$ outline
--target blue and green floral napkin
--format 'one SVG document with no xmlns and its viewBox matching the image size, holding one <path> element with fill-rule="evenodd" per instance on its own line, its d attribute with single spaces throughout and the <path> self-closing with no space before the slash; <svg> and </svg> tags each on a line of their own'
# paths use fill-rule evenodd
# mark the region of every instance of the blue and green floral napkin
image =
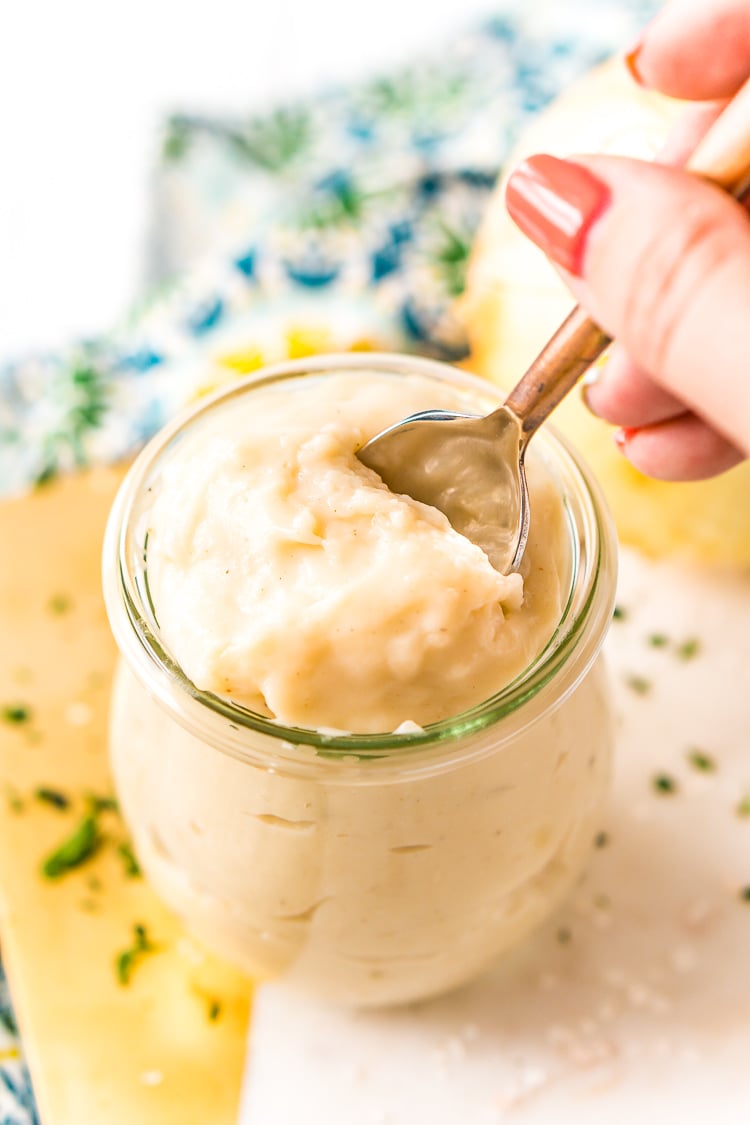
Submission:
<svg viewBox="0 0 750 1125">
<path fill-rule="evenodd" d="M 153 286 L 142 302 L 103 338 L 76 342 L 63 351 L 0 364 L 0 496 L 72 467 L 128 455 L 192 397 L 269 361 L 324 351 L 355 349 L 407 350 L 454 360 L 464 354 L 465 342 L 451 306 L 461 287 L 472 238 L 498 172 L 522 128 L 563 86 L 630 39 L 656 6 L 654 0 L 580 0 L 564 5 L 508 0 L 501 14 L 395 73 L 234 120 L 178 115 L 166 122 L 155 193 L 149 263 Z"/>
</svg>

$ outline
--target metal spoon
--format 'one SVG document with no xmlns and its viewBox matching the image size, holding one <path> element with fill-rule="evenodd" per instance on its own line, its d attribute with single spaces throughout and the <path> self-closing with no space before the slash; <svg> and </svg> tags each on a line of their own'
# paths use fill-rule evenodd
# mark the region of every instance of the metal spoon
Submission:
<svg viewBox="0 0 750 1125">
<path fill-rule="evenodd" d="M 576 306 L 498 409 L 485 417 L 434 409 L 411 415 L 377 435 L 358 451 L 359 460 L 376 472 L 393 492 L 405 494 L 441 510 L 456 529 L 483 549 L 495 569 L 505 574 L 520 567 L 528 536 L 530 513 L 524 463 L 526 447 L 536 430 L 612 340 L 592 321 L 580 306 Z M 695 149 L 685 167 L 708 178 L 741 199 L 746 196 L 750 174 L 750 82 L 743 87 Z"/>
</svg>

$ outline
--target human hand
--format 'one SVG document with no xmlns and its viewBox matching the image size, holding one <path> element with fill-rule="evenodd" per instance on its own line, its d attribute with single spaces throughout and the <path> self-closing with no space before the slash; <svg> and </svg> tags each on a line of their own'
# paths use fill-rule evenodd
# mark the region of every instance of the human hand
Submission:
<svg viewBox="0 0 750 1125">
<path fill-rule="evenodd" d="M 629 460 L 646 474 L 664 479 L 699 479 L 724 471 L 750 454 L 750 220 L 745 210 L 719 189 L 678 169 L 693 147 L 750 74 L 750 6 L 746 0 L 674 0 L 647 29 L 638 48 L 629 57 L 634 74 L 643 85 L 697 101 L 669 141 L 658 165 L 617 157 L 575 157 L 574 162 L 538 155 L 522 163 L 509 178 L 506 200 L 511 217 L 557 264 L 578 300 L 618 342 L 605 366 L 593 369 L 599 377 L 585 388 L 589 408 L 620 427 L 614 438 Z"/>
</svg>

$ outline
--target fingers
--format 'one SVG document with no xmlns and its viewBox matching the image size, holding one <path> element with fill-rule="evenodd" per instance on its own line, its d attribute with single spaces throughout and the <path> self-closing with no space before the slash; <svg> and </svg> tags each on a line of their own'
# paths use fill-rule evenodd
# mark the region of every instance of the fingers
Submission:
<svg viewBox="0 0 750 1125">
<path fill-rule="evenodd" d="M 585 382 L 584 398 L 588 407 L 600 417 L 622 428 L 614 437 L 622 453 L 644 474 L 663 480 L 700 480 L 722 473 L 742 460 L 744 456 L 737 448 L 695 415 L 686 411 L 679 399 L 664 390 L 635 365 L 621 347 L 615 346 L 606 363 L 596 368 L 596 378 Z"/>
<path fill-rule="evenodd" d="M 716 100 L 696 105 L 691 105 L 686 108 L 669 134 L 656 159 L 661 163 L 676 166 L 682 166 L 728 104 L 726 100 Z"/>
<path fill-rule="evenodd" d="M 646 29 L 639 45 L 627 59 L 636 79 L 644 85 L 675 97 L 699 100 L 729 98 L 750 75 L 750 5 L 744 0 L 672 0 Z"/>
<path fill-rule="evenodd" d="M 599 417 L 620 427 L 637 428 L 656 424 L 686 413 L 684 403 L 675 396 L 661 387 L 633 362 L 621 347 L 615 346 L 604 364 L 596 366 L 584 381 L 583 393 L 587 407 Z"/>
<path fill-rule="evenodd" d="M 624 430 L 615 435 L 618 446 L 631 463 L 643 473 L 656 479 L 678 481 L 694 481 L 708 478 L 729 470 L 744 459 L 740 451 L 694 414 L 686 413 L 680 416 L 658 424 L 634 430 Z"/>
<path fill-rule="evenodd" d="M 621 342 L 638 368 L 648 373 L 660 387 L 719 430 L 732 445 L 747 452 L 750 445 L 750 222 L 743 209 L 715 186 L 671 168 L 615 157 L 582 157 L 574 163 L 540 155 L 523 163 L 509 179 L 506 198 L 510 213 L 522 229 L 566 272 L 574 293 L 606 331 Z"/>
</svg>

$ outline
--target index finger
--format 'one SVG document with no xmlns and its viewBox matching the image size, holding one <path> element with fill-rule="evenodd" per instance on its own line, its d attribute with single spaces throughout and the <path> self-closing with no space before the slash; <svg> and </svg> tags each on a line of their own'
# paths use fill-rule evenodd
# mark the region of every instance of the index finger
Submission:
<svg viewBox="0 0 750 1125">
<path fill-rule="evenodd" d="M 674 97 L 696 100 L 723 99 L 731 97 L 750 76 L 750 4 L 744 0 L 672 0 L 647 27 L 638 46 L 628 57 L 629 65 L 642 84 Z"/>
</svg>

